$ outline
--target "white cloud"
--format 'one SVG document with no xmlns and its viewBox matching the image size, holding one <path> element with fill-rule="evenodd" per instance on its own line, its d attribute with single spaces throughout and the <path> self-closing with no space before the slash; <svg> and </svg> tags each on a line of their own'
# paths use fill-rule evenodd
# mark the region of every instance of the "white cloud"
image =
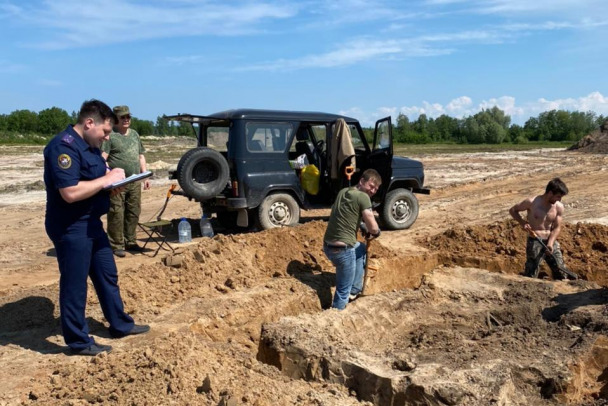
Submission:
<svg viewBox="0 0 608 406">
<path fill-rule="evenodd" d="M 521 105 L 517 105 L 515 98 L 511 96 L 503 96 L 484 100 L 475 105 L 470 97 L 462 96 L 449 101 L 445 106 L 440 103 L 431 103 L 423 101 L 421 105 L 398 107 L 381 107 L 371 112 L 366 112 L 358 108 L 349 109 L 339 113 L 357 118 L 361 121 L 362 125 L 367 127 L 372 126 L 377 119 L 391 115 L 395 121 L 399 113 L 404 114 L 412 121 L 417 119 L 422 114 L 426 114 L 428 118 L 436 118 L 444 114 L 457 118 L 462 118 L 476 114 L 480 111 L 490 109 L 495 106 L 504 111 L 507 115 L 511 116 L 512 122 L 522 125 L 531 117 L 535 117 L 544 111 L 556 110 L 579 111 L 583 112 L 592 111 L 599 115 L 608 115 L 608 98 L 597 91 L 582 97 L 550 100 L 543 98 Z"/>
<path fill-rule="evenodd" d="M 486 101 L 487 100 L 482 101 L 479 105 L 477 111 L 490 109 L 495 106 L 501 109 L 508 115 L 512 117 L 522 117 L 525 111 L 523 107 L 517 107 L 515 104 L 515 98 L 510 96 L 503 96 L 498 98 L 492 98 Z"/>
<path fill-rule="evenodd" d="M 246 67 L 238 68 L 235 70 L 244 71 L 258 70 L 267 71 L 271 71 L 294 70 L 308 68 L 326 68 L 350 65 L 363 61 L 380 57 L 394 55 L 402 54 L 404 50 L 400 44 L 394 41 L 377 41 L 357 40 L 351 42 L 340 48 L 323 54 L 315 55 L 308 55 L 300 58 L 288 59 L 279 59 L 279 60 L 250 65 Z"/>
<path fill-rule="evenodd" d="M 193 63 L 198 63 L 204 60 L 206 58 L 202 55 L 185 55 L 187 56 L 169 57 L 164 57 L 164 63 L 168 65 L 175 65 L 180 66 Z"/>
<path fill-rule="evenodd" d="M 447 114 L 454 116 L 461 116 L 465 114 L 469 114 L 470 108 L 472 104 L 472 99 L 467 96 L 462 96 L 457 98 L 450 101 L 446 106 Z"/>
<path fill-rule="evenodd" d="M 545 14 L 561 14 L 572 15 L 593 10 L 606 10 L 606 2 L 602 0 L 537 0 L 533 1 L 527 0 L 484 0 L 473 2 L 478 4 L 478 11 L 482 13 L 501 14 L 530 13 Z"/>
<path fill-rule="evenodd" d="M 457 33 L 438 34 L 408 38 L 380 40 L 365 38 L 351 40 L 339 46 L 334 50 L 324 53 L 306 55 L 302 57 L 290 59 L 280 59 L 248 65 L 247 67 L 237 68 L 238 71 L 287 71 L 314 68 L 330 68 L 351 65 L 369 60 L 396 59 L 410 57 L 430 57 L 450 54 L 455 52 L 454 43 L 498 43 L 512 35 L 508 33 L 500 33 L 493 31 L 466 31 Z"/>
<path fill-rule="evenodd" d="M 545 111 L 556 110 L 581 111 L 583 112 L 590 111 L 596 112 L 598 114 L 608 115 L 608 97 L 603 96 L 600 92 L 596 91 L 582 97 L 550 100 L 543 98 L 538 99 L 536 102 L 530 104 L 527 109 L 535 115 Z"/>
<path fill-rule="evenodd" d="M 532 1 L 528 0 L 428 0 L 424 3 L 430 6 L 445 7 L 459 7 L 456 11 L 481 14 L 514 15 L 523 15 L 527 17 L 539 16 L 556 15 L 572 16 L 579 15 L 603 15 L 602 11 L 606 11 L 607 6 L 605 0 L 536 0 Z"/>
<path fill-rule="evenodd" d="M 0 60 L 0 73 L 14 73 L 21 72 L 25 70 L 26 70 L 26 66 L 8 61 L 4 60 Z"/>
<path fill-rule="evenodd" d="M 268 2 L 233 1 L 229 3 L 177 1 L 169 3 L 108 0 L 91 0 L 84 3 L 78 0 L 47 1 L 36 7 L 17 6 L 6 3 L 3 10 L 26 24 L 49 30 L 50 34 L 34 46 L 46 49 L 63 49 L 77 47 L 89 47 L 99 45 L 149 39 L 186 36 L 213 35 L 218 36 L 245 35 L 265 30 L 262 22 L 269 20 L 280 20 L 294 16 L 298 9 L 297 4 L 275 4 Z"/>
</svg>

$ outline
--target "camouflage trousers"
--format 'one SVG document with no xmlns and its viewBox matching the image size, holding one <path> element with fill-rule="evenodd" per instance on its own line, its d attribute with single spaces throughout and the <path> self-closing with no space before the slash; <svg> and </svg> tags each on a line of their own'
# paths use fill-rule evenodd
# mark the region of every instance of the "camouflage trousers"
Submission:
<svg viewBox="0 0 608 406">
<path fill-rule="evenodd" d="M 561 252 L 559 243 L 556 240 L 553 245 L 553 256 L 549 255 L 545 255 L 545 249 L 536 238 L 529 237 L 527 240 L 526 253 L 525 275 L 534 278 L 538 278 L 540 262 L 544 259 L 551 270 L 553 279 L 560 280 L 565 278 L 566 276 L 559 268 L 564 266 L 563 257 Z M 547 240 L 542 241 L 546 244 Z"/>
<path fill-rule="evenodd" d="M 140 182 L 135 182 L 126 186 L 125 190 L 118 194 L 110 198 L 110 208 L 107 216 L 109 240 L 113 250 L 124 249 L 128 245 L 136 245 L 136 228 L 138 223 L 141 210 L 141 186 Z"/>
</svg>

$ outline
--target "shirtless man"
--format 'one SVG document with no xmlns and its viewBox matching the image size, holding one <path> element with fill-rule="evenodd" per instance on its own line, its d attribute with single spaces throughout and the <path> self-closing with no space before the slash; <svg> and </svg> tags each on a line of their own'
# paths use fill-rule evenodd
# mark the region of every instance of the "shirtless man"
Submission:
<svg viewBox="0 0 608 406">
<path fill-rule="evenodd" d="M 568 194 L 568 189 L 564 182 L 558 178 L 554 178 L 548 183 L 544 194 L 526 199 L 510 208 L 509 213 L 527 232 L 533 231 L 546 245 L 550 255 L 545 255 L 544 247 L 535 237 L 529 236 L 527 241 L 526 254 L 525 275 L 534 278 L 538 276 L 540 262 L 544 257 L 552 272 L 554 279 L 564 279 L 565 275 L 558 268 L 563 265 L 563 258 L 557 238 L 561 230 L 564 207 L 561 201 L 562 197 Z M 527 210 L 527 221 L 519 213 Z"/>
</svg>

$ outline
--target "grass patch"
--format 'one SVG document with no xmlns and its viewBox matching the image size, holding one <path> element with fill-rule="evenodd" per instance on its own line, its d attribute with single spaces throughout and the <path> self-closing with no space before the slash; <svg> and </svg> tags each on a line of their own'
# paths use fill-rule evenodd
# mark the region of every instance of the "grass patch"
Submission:
<svg viewBox="0 0 608 406">
<path fill-rule="evenodd" d="M 540 142 L 530 142 L 522 144 L 503 143 L 499 144 L 408 144 L 404 144 L 398 143 L 394 144 L 394 151 L 395 155 L 405 155 L 410 154 L 414 155 L 429 154 L 464 153 L 487 152 L 514 151 L 523 151 L 544 148 L 566 148 L 572 145 L 573 141 L 557 142 L 544 141 Z"/>
<path fill-rule="evenodd" d="M 5 145 L 9 146 L 14 145 L 46 145 L 53 136 L 45 136 L 37 134 L 29 134 L 7 133 L 0 133 L 0 145 Z"/>
</svg>

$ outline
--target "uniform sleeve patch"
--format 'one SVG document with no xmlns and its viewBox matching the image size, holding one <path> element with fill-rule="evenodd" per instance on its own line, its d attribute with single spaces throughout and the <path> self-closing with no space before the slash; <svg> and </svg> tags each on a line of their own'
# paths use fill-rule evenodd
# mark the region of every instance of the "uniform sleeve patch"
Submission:
<svg viewBox="0 0 608 406">
<path fill-rule="evenodd" d="M 59 167 L 63 169 L 67 169 L 71 167 L 72 161 L 69 155 L 65 154 L 61 154 L 58 158 L 58 163 Z"/>
<path fill-rule="evenodd" d="M 62 136 L 61 140 L 66 143 L 69 144 L 70 144 L 74 141 L 74 137 L 70 134 L 66 134 Z"/>
</svg>

